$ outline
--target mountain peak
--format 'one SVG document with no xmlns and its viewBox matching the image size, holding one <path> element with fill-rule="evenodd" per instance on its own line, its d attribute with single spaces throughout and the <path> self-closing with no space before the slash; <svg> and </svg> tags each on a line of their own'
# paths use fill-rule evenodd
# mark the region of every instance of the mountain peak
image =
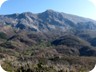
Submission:
<svg viewBox="0 0 96 72">
<path fill-rule="evenodd" d="M 49 9 L 44 12 L 56 12 L 54 11 L 55 10 Z"/>
<path fill-rule="evenodd" d="M 20 14 L 22 15 L 29 16 L 33 15 L 33 13 L 31 12 L 24 12 Z"/>
</svg>

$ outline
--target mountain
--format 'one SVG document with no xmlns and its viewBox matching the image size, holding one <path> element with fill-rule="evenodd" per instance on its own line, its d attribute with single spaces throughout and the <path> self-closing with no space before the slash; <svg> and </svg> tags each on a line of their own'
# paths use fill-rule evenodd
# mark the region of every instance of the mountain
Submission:
<svg viewBox="0 0 96 72">
<path fill-rule="evenodd" d="M 88 29 L 95 30 L 96 28 L 95 29 L 96 25 L 96 21 L 94 21 L 90 19 L 80 17 L 73 15 L 62 13 L 56 12 L 52 10 L 48 10 L 42 13 L 34 14 L 30 13 L 32 12 L 27 12 L 19 14 L 3 15 L 0 16 L 0 22 L 1 26 L 8 25 L 10 25 L 12 27 L 22 29 L 27 29 L 33 31 L 39 31 L 37 32 L 41 31 L 46 32 L 46 31 L 55 30 L 59 30 L 64 32 L 65 31 L 72 29 L 82 29 L 80 30 L 86 29 L 86 30 Z"/>
<path fill-rule="evenodd" d="M 67 66 L 68 66 L 72 65 L 72 67 L 76 67 L 74 65 L 79 65 L 79 67 L 87 68 L 85 69 L 87 70 L 91 68 L 91 66 L 87 66 L 91 64 L 91 65 L 95 64 L 96 60 L 96 21 L 88 18 L 85 18 L 74 15 L 58 12 L 51 10 L 46 10 L 45 12 L 34 14 L 30 12 L 18 13 L 7 15 L 0 15 L 0 58 L 4 58 L 6 61 L 6 56 L 8 61 L 12 61 L 11 65 L 14 67 L 21 68 L 16 66 L 20 64 L 22 65 L 20 66 L 25 65 L 24 67 L 26 67 L 26 62 L 30 63 L 29 65 L 33 66 L 34 65 L 38 63 L 39 61 L 45 63 L 43 64 L 50 66 L 47 68 L 51 68 L 50 65 L 51 63 L 53 67 L 54 66 L 60 65 L 60 68 L 62 68 L 66 67 L 65 69 L 66 71 Z M 79 69 L 78 71 L 76 70 L 75 72 L 79 72 Z M 58 71 L 53 71 L 56 72 L 60 72 Z M 85 66 L 85 62 L 87 62 L 86 64 Z M 7 67 L 6 65 L 5 63 L 5 67 Z M 9 64 L 10 63 L 6 64 L 9 65 Z M 64 67 L 61 66 L 64 65 Z M 80 68 L 79 68 L 80 70 L 82 69 Z M 39 66 L 41 67 L 40 64 Z M 13 67 L 12 69 L 14 69 Z M 34 69 L 33 67 L 32 69 Z M 19 72 L 18 70 L 17 72 Z M 33 70 L 32 72 L 34 72 Z M 45 70 L 44 72 L 46 72 Z M 50 70 L 49 72 L 51 72 Z M 79 61 L 76 61 L 77 60 Z M 23 63 L 25 64 L 22 64 Z M 28 64 L 27 65 L 28 67 Z"/>
<path fill-rule="evenodd" d="M 74 43 L 74 41 L 76 41 L 76 39 L 77 39 L 77 41 L 80 41 L 78 40 L 79 37 L 81 39 L 85 41 L 85 43 L 84 42 L 80 42 L 80 43 L 83 43 L 86 44 L 87 41 L 91 47 L 92 46 L 95 47 L 96 45 L 95 45 L 95 40 L 94 39 L 96 38 L 96 34 L 95 31 L 96 31 L 96 21 L 87 18 L 79 17 L 80 16 L 70 15 L 70 14 L 66 14 L 67 13 L 57 12 L 52 10 L 47 10 L 45 12 L 39 13 L 38 14 L 34 14 L 30 12 L 25 12 L 20 14 L 19 13 L 16 13 L 16 14 L 10 14 L 10 15 L 0 15 L 0 31 L 1 33 L 0 34 L 1 35 L 0 37 L 1 37 L 2 40 L 2 34 L 4 38 L 7 38 L 7 43 L 8 41 L 16 41 L 18 43 L 18 40 L 21 43 L 21 48 L 24 48 L 24 46 L 28 45 L 28 46 L 31 46 L 35 44 L 38 44 L 40 41 L 45 40 L 48 42 L 48 41 L 51 42 L 54 41 L 56 38 L 57 40 L 55 41 L 56 42 L 55 45 L 58 45 L 58 43 L 59 41 L 61 42 L 59 43 L 61 46 L 62 42 L 61 41 L 63 40 L 60 37 L 62 37 L 63 35 L 64 39 L 66 39 L 66 40 L 63 41 L 64 42 L 63 45 L 68 45 L 64 41 L 68 41 L 70 44 L 71 42 L 75 44 L 78 44 L 76 42 Z M 71 38 L 73 38 L 72 40 L 70 38 L 69 39 L 68 38 L 64 37 L 64 35 L 69 35 L 72 36 Z M 6 44 L 5 42 L 4 44 L 1 44 L 2 47 L 3 45 Z M 61 41 L 60 40 L 58 40 L 59 37 L 61 39 Z M 19 44 L 16 48 L 18 48 L 18 46 L 20 46 Z M 73 44 L 70 45 L 73 47 Z M 76 36 L 76 37 L 74 37 L 72 35 Z M 12 47 L 14 48 L 14 45 Z M 78 37 L 78 38 L 75 38 Z M 89 36 L 87 37 L 87 36 Z M 91 34 L 90 34 L 91 33 Z M 35 36 L 34 36 L 35 35 Z M 68 40 L 67 39 L 68 39 Z M 2 42 L 1 42 L 2 43 Z M 54 42 L 53 42 L 54 43 Z M 88 44 L 87 44 L 88 45 Z M 77 46 L 78 46 L 78 45 Z M 79 45 L 80 46 L 80 45 Z M 82 46 L 82 45 L 81 46 Z M 94 49 L 95 49 L 95 48 Z"/>
</svg>

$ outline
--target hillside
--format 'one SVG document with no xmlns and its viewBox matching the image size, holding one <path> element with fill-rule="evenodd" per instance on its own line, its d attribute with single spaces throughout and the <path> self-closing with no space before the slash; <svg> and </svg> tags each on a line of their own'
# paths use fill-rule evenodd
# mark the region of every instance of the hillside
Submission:
<svg viewBox="0 0 96 72">
<path fill-rule="evenodd" d="M 23 70 L 21 71 L 24 72 L 23 69 L 24 68 L 25 68 L 25 72 L 36 72 L 44 70 L 46 70 L 42 72 L 64 72 L 68 70 L 70 71 L 72 70 L 73 72 L 86 71 L 86 72 L 94 66 L 96 61 L 96 21 L 90 19 L 77 16 L 60 12 L 58 12 L 51 10 L 46 10 L 45 12 L 34 14 L 30 12 L 26 12 L 19 14 L 19 13 L 7 15 L 0 15 L 0 56 L 1 60 L 4 59 L 3 64 L 4 68 L 12 72 L 12 70 L 19 72 L 19 70 Z M 28 68 L 31 71 L 27 71 Z M 93 66 L 88 66 L 91 64 Z M 78 65 L 79 67 L 76 66 Z M 37 68 L 36 70 L 34 69 Z M 59 68 L 60 66 L 60 70 Z"/>
</svg>

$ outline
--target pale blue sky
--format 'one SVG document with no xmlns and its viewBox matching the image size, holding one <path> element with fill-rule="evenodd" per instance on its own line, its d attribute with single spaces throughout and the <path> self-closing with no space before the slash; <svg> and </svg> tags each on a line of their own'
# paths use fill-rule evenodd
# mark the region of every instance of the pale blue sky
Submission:
<svg viewBox="0 0 96 72">
<path fill-rule="evenodd" d="M 48 9 L 53 9 L 53 10 L 66 13 L 73 14 L 80 16 L 81 16 L 94 19 L 96 20 L 96 7 L 88 0 L 8 0 L 8 1 L 4 3 L 0 9 L 0 14 L 7 14 L 18 13 L 27 12 L 29 11 L 33 13 L 38 13 L 43 12 Z"/>
</svg>

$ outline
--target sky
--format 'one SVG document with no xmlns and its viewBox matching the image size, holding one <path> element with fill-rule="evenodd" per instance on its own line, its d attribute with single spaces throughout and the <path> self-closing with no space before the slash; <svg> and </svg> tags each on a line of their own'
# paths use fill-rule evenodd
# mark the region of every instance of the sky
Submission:
<svg viewBox="0 0 96 72">
<path fill-rule="evenodd" d="M 0 15 L 3 14 L 9 14 L 18 13 L 27 12 L 38 13 L 46 11 L 47 9 L 51 9 L 59 12 L 63 12 L 66 13 L 80 16 L 93 19 L 96 20 L 96 0 L 7 0 L 7 1 L 3 3 L 0 9 Z M 0 0 L 1 1 L 3 0 Z"/>
</svg>

